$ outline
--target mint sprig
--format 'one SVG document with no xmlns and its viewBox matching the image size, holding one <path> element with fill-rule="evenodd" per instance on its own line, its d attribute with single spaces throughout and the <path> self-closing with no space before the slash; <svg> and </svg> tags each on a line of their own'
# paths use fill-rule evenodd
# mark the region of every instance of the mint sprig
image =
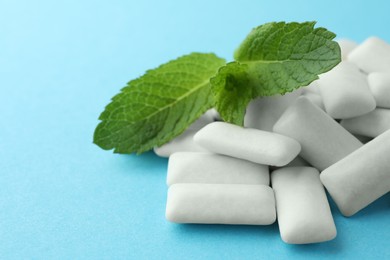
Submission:
<svg viewBox="0 0 390 260">
<path fill-rule="evenodd" d="M 268 23 L 253 29 L 236 51 L 234 57 L 236 61 L 229 63 L 220 69 L 218 74 L 211 80 L 215 101 L 215 105 L 223 120 L 238 125 L 242 125 L 246 107 L 251 100 L 257 97 L 268 96 L 290 92 L 302 86 L 307 85 L 318 78 L 318 74 L 327 72 L 341 61 L 339 45 L 333 41 L 335 34 L 323 28 L 314 28 L 315 22 L 295 23 L 278 22 L 280 23 Z"/>
<path fill-rule="evenodd" d="M 99 118 L 101 121 L 94 132 L 94 143 L 106 150 L 114 149 L 114 153 L 141 153 L 164 144 L 180 134 L 209 108 L 216 107 L 223 120 L 238 125 L 242 125 L 246 107 L 251 100 L 260 96 L 268 96 L 290 92 L 301 86 L 305 86 L 317 78 L 319 74 L 327 72 L 341 61 L 340 49 L 337 43 L 333 41 L 335 34 L 323 28 L 314 28 L 315 22 L 295 23 L 278 22 L 265 24 L 253 29 L 234 54 L 235 61 L 225 64 L 225 60 L 213 54 L 194 53 L 186 55 L 162 65 L 156 69 L 147 71 L 144 75 L 137 79 L 131 81 L 111 101 Z"/>
</svg>

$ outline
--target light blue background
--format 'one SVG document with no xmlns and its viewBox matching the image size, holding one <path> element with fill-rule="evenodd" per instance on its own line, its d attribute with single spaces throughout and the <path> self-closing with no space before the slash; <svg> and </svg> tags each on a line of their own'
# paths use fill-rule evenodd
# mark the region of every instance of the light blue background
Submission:
<svg viewBox="0 0 390 260">
<path fill-rule="evenodd" d="M 385 196 L 352 218 L 344 218 L 332 204 L 339 236 L 334 240 L 323 244 L 296 246 L 284 244 L 279 237 L 277 225 L 264 227 L 201 225 L 177 225 L 166 222 L 164 215 L 166 195 L 165 177 L 167 160 L 148 153 L 141 156 L 111 154 L 92 144 L 92 136 L 98 116 L 110 99 L 127 81 L 143 74 L 145 70 L 192 51 L 213 52 L 230 60 L 233 50 L 253 27 L 266 22 L 283 20 L 294 21 L 317 20 L 318 24 L 335 32 L 340 36 L 360 41 L 369 36 L 376 35 L 390 42 L 388 1 L 316 1 L 306 0 L 284 1 L 210 1 L 205 0 L 189 1 L 168 0 L 162 1 L 81 1 L 33 1 L 1 0 L 0 5 L 0 259 L 260 259 L 264 258 L 285 259 L 325 258 L 346 259 L 390 258 L 390 195 Z"/>
</svg>

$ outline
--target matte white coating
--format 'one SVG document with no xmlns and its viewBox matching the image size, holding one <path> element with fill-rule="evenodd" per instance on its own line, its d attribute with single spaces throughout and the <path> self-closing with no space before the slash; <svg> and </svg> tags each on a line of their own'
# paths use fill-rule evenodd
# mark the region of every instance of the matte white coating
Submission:
<svg viewBox="0 0 390 260">
<path fill-rule="evenodd" d="M 341 125 L 350 132 L 354 134 L 358 134 L 370 137 L 375 137 L 390 129 L 390 109 L 376 108 L 375 110 L 367 114 L 357 117 L 349 119 L 345 119 L 341 121 Z"/>
<path fill-rule="evenodd" d="M 268 166 L 254 163 L 249 161 L 239 159 L 223 155 L 208 153 L 184 152 L 173 153 L 169 158 L 167 180 L 167 186 L 178 183 L 204 183 L 227 184 L 258 184 L 269 185 L 269 171 Z"/>
<path fill-rule="evenodd" d="M 351 51 L 347 58 L 349 62 L 350 61 L 354 63 L 361 69 L 367 73 L 385 71 L 390 71 L 390 45 L 381 39 L 377 37 L 370 37 L 361 44 Z"/>
<path fill-rule="evenodd" d="M 344 216 L 351 216 L 385 194 L 390 191 L 390 162 L 389 158 L 390 152 L 390 130 L 389 130 L 366 144 L 361 148 L 357 150 L 335 164 L 324 170 L 321 174 L 321 180 Z"/>
<path fill-rule="evenodd" d="M 325 108 L 326 111 L 331 117 L 339 119 L 355 117 L 365 114 L 375 109 L 376 103 L 374 98 L 369 88 L 366 76 L 359 69 L 356 65 L 345 61 L 344 60 L 330 71 L 320 76 L 318 83 Z"/>
<path fill-rule="evenodd" d="M 341 126 L 327 114 L 304 97 L 299 97 L 285 112 L 274 126 L 274 132 L 289 136 L 299 142 L 302 148 L 300 154 L 301 157 L 318 169 L 322 170 L 328 167 L 362 146 L 361 142 Z"/>
<path fill-rule="evenodd" d="M 261 164 L 276 166 L 284 166 L 293 160 L 298 154 L 301 148 L 299 143 L 295 140 L 289 137 L 277 134 L 271 132 L 263 131 L 257 129 L 245 128 L 223 122 L 214 122 L 201 129 L 194 137 L 195 143 L 196 143 L 212 152 L 246 160 Z"/>
<path fill-rule="evenodd" d="M 310 92 L 320 94 L 320 92 L 318 84 L 318 79 L 312 82 L 307 86 L 305 86 L 301 88 L 302 90 L 302 94 L 304 94 L 306 92 Z"/>
<path fill-rule="evenodd" d="M 368 81 L 370 89 L 376 101 L 377 106 L 380 107 L 386 108 L 390 108 L 390 71 L 386 72 L 374 72 L 369 74 L 368 77 Z"/>
<path fill-rule="evenodd" d="M 225 224 L 267 225 L 274 223 L 276 219 L 275 201 L 273 191 L 270 187 L 265 185 L 223 184 L 187 184 L 175 184 L 169 187 L 166 210 L 166 217 L 168 221 L 179 223 Z"/>
<path fill-rule="evenodd" d="M 273 189 L 275 193 L 276 205 L 278 217 L 278 221 L 281 237 L 284 242 L 292 244 L 302 244 L 322 242 L 335 238 L 336 234 L 336 229 L 325 192 L 320 179 L 318 170 L 311 167 L 286 167 L 274 171 L 271 175 Z"/>
<path fill-rule="evenodd" d="M 347 39 L 341 39 L 337 41 L 340 47 L 341 51 L 342 60 L 346 60 L 350 52 L 358 46 L 358 44 L 354 41 Z"/>
</svg>

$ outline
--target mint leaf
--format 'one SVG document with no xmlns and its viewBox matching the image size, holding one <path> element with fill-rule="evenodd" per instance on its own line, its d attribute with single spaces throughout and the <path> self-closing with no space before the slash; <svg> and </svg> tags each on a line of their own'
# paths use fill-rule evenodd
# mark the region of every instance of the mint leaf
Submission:
<svg viewBox="0 0 390 260">
<path fill-rule="evenodd" d="M 245 115 L 246 106 L 255 96 L 254 88 L 251 85 L 251 81 L 248 72 L 248 66 L 237 62 L 230 62 L 219 69 L 217 76 L 211 79 L 211 82 L 213 86 L 213 92 L 216 103 L 215 105 L 218 111 L 223 113 L 221 116 L 224 121 L 233 122 L 239 125 L 243 125 L 243 115 Z"/>
<path fill-rule="evenodd" d="M 302 86 L 307 85 L 318 78 L 318 74 L 327 72 L 341 61 L 340 48 L 334 40 L 335 34 L 323 28 L 314 28 L 315 22 L 294 23 L 276 22 L 265 24 L 253 29 L 236 51 L 234 57 L 236 61 L 220 68 L 218 73 L 211 81 L 215 101 L 215 105 L 223 120 L 238 125 L 243 125 L 243 120 L 246 108 L 251 99 L 258 97 L 279 94 L 284 94 Z"/>
<path fill-rule="evenodd" d="M 225 61 L 213 54 L 192 53 L 169 62 L 153 70 L 149 70 L 141 77 L 129 82 L 105 109 L 99 118 L 102 122 L 97 126 L 94 135 L 94 143 L 106 150 L 114 149 L 114 153 L 141 153 L 163 144 L 169 141 L 180 134 L 192 123 L 214 104 L 209 79 L 217 72 L 218 68 L 224 65 Z"/>
</svg>

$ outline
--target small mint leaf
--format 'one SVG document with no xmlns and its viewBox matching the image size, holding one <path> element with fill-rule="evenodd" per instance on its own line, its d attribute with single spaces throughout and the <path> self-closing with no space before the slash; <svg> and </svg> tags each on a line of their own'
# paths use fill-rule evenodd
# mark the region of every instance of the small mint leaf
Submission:
<svg viewBox="0 0 390 260">
<path fill-rule="evenodd" d="M 219 70 L 217 75 L 210 80 L 210 81 L 213 86 L 212 90 L 214 95 L 215 105 L 218 109 L 223 119 L 228 122 L 234 122 L 239 125 L 242 125 L 246 107 L 250 101 L 255 96 L 254 91 L 255 89 L 251 87 L 250 75 L 248 73 L 248 66 L 244 64 L 240 64 L 239 62 L 229 62 Z M 239 84 L 240 88 L 237 87 Z"/>
<path fill-rule="evenodd" d="M 217 72 L 218 68 L 225 64 L 225 60 L 220 58 L 213 54 L 192 53 L 162 65 L 156 69 L 147 71 L 143 76 L 129 82 L 105 109 L 99 118 L 101 121 L 95 130 L 94 137 L 94 143 L 106 150 L 114 149 L 114 153 L 141 153 L 151 149 L 156 146 L 160 146 L 182 133 L 185 129 L 214 104 L 209 79 Z"/>
<path fill-rule="evenodd" d="M 337 42 L 333 41 L 335 34 L 323 28 L 314 28 L 315 22 L 294 23 L 276 22 L 265 24 L 253 29 L 236 51 L 234 56 L 237 62 L 232 65 L 228 64 L 220 69 L 218 73 L 211 81 L 216 107 L 223 120 L 242 126 L 246 107 L 251 99 L 263 96 L 268 96 L 290 92 L 300 87 L 305 86 L 317 79 L 319 74 L 329 71 L 341 61 L 340 49 Z"/>
</svg>

